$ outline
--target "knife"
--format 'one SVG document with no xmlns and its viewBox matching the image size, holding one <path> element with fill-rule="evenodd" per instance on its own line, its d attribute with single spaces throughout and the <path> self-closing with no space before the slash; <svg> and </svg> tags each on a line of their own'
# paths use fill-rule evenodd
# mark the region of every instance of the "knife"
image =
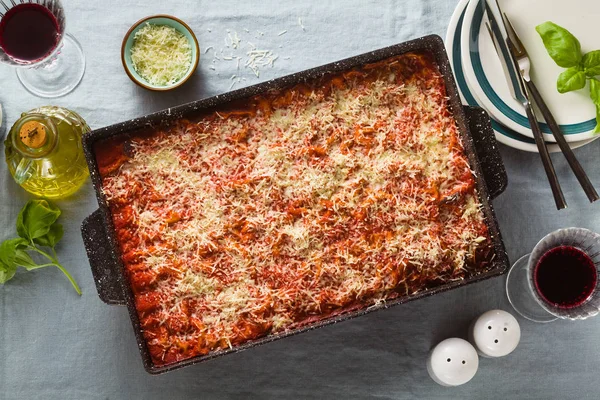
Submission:
<svg viewBox="0 0 600 400">
<path fill-rule="evenodd" d="M 502 66 L 512 97 L 521 103 L 525 100 L 520 84 L 519 85 L 520 76 L 517 70 L 512 67 L 511 55 L 506 45 L 505 39 L 507 36 L 506 31 L 503 27 L 499 25 L 493 11 L 486 0 L 482 0 L 485 4 L 485 10 L 489 20 L 489 24 L 485 24 L 491 37 Z"/>
</svg>

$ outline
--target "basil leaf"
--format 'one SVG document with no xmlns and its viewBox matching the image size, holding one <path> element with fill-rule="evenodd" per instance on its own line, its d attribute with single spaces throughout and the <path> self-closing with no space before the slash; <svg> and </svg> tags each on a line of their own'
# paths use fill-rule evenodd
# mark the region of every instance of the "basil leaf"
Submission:
<svg viewBox="0 0 600 400">
<path fill-rule="evenodd" d="M 590 79 L 590 96 L 593 101 L 596 105 L 600 105 L 600 80 L 593 78 L 594 79 Z"/>
<path fill-rule="evenodd" d="M 27 240 L 20 238 L 6 240 L 0 244 L 0 283 L 4 283 L 12 278 L 16 272 L 18 265 L 27 266 L 32 266 L 36 265 L 35 263 L 23 249 L 27 246 L 28 241 Z"/>
<path fill-rule="evenodd" d="M 17 219 L 17 231 L 20 237 L 13 239 L 6 240 L 0 244 L 0 285 L 13 278 L 19 266 L 23 267 L 29 271 L 41 268 L 55 266 L 65 275 L 78 294 L 81 295 L 81 291 L 78 285 L 71 275 L 59 262 L 55 250 L 52 255 L 43 251 L 39 246 L 46 246 L 54 248 L 57 243 L 63 236 L 63 228 L 61 224 L 56 223 L 61 213 L 59 209 L 45 200 L 31 200 L 21 210 Z M 38 264 L 29 255 L 28 251 L 35 251 L 46 258 L 49 262 Z"/>
<path fill-rule="evenodd" d="M 40 246 L 45 246 L 49 247 L 54 248 L 57 243 L 62 239 L 64 233 L 62 224 L 55 223 L 51 225 L 49 231 L 43 236 L 33 239 L 34 243 Z"/>
<path fill-rule="evenodd" d="M 6 264 L 15 264 L 15 257 L 17 250 L 22 251 L 26 248 L 28 244 L 27 240 L 20 238 L 15 238 L 6 240 L 0 244 L 0 260 Z"/>
<path fill-rule="evenodd" d="M 566 93 L 572 91 L 581 89 L 585 87 L 587 78 L 585 73 L 578 67 L 574 67 L 566 70 L 560 74 L 557 83 L 557 89 L 559 93 Z"/>
<path fill-rule="evenodd" d="M 24 267 L 28 270 L 36 269 L 39 265 L 31 258 L 27 252 L 23 250 L 17 249 L 15 255 L 14 263 L 18 266 Z"/>
<path fill-rule="evenodd" d="M 540 35 L 547 50 L 552 59 L 560 66 L 564 68 L 576 67 L 582 61 L 581 46 L 579 41 L 567 30 L 549 21 L 537 26 L 536 30 Z"/>
<path fill-rule="evenodd" d="M 50 228 L 56 221 L 62 212 L 55 206 L 49 203 L 45 200 L 30 200 L 22 209 L 18 216 L 16 225 L 18 235 L 21 237 L 26 239 L 31 242 L 35 239 L 44 236 L 49 232 Z"/>
<path fill-rule="evenodd" d="M 0 247 L 0 256 L 1 258 L 2 250 L 1 252 L 2 246 L 6 246 L 7 248 L 24 249 L 28 246 L 28 241 L 22 238 L 15 238 L 13 239 L 9 239 L 4 241 Z"/>
<path fill-rule="evenodd" d="M 0 262 L 0 284 L 4 284 L 5 283 L 9 280 L 13 278 L 16 272 L 17 268 L 17 266 L 13 264 L 8 265 L 1 261 Z"/>
<path fill-rule="evenodd" d="M 597 124 L 594 133 L 600 133 L 600 80 L 593 78 L 590 81 L 590 96 L 594 103 L 596 107 L 596 118 Z"/>
<path fill-rule="evenodd" d="M 591 78 L 600 75 L 600 50 L 596 50 L 591 52 L 587 53 L 583 56 L 583 64 L 585 71 L 586 75 Z"/>
<path fill-rule="evenodd" d="M 8 264 L 16 263 L 17 253 L 23 253 L 28 254 L 23 250 L 27 247 L 28 243 L 25 239 L 21 238 L 15 238 L 6 240 L 0 244 L 0 260 Z"/>
</svg>

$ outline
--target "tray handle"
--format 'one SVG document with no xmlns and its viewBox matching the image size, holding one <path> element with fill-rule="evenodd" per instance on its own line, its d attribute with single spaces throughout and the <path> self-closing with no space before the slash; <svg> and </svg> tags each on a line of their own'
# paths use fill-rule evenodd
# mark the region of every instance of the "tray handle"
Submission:
<svg viewBox="0 0 600 400">
<path fill-rule="evenodd" d="M 469 106 L 464 106 L 464 110 L 466 115 L 469 128 L 473 141 L 474 147 L 478 157 L 485 182 L 491 199 L 498 197 L 506 188 L 508 184 L 508 178 L 491 124 L 491 120 L 488 114 L 482 108 Z"/>
<path fill-rule="evenodd" d="M 84 220 L 81 227 L 83 240 L 89 261 L 99 297 L 103 302 L 113 305 L 126 305 L 121 284 L 119 280 L 119 263 L 117 257 L 112 250 L 108 237 L 107 228 L 105 224 L 101 210 L 99 208 L 86 218 Z"/>
</svg>

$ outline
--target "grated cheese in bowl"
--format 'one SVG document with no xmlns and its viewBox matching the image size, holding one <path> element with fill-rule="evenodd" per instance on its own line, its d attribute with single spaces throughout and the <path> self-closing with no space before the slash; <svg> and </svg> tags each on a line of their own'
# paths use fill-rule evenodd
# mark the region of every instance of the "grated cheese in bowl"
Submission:
<svg viewBox="0 0 600 400">
<path fill-rule="evenodd" d="M 145 80 L 152 85 L 159 86 L 167 86 L 176 83 L 186 75 L 192 63 L 192 46 L 186 37 L 175 28 L 165 25 L 147 23 L 136 32 L 131 50 L 131 61 L 136 72 Z"/>
</svg>

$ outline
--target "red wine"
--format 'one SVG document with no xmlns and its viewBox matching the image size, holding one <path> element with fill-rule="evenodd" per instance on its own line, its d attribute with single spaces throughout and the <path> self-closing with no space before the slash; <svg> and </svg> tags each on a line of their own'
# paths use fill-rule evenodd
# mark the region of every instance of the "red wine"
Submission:
<svg viewBox="0 0 600 400">
<path fill-rule="evenodd" d="M 596 267 L 588 255 L 580 249 L 570 246 L 560 246 L 550 250 L 541 257 L 534 270 L 534 280 L 537 291 L 544 300 L 560 308 L 571 308 L 579 306 L 589 298 L 594 291 L 597 283 L 597 276 Z"/>
<path fill-rule="evenodd" d="M 53 14 L 45 7 L 41 5 L 33 3 L 26 3 L 15 6 L 7 11 L 5 15 L 0 21 L 0 45 L 6 54 L 17 60 L 26 61 L 35 61 L 43 58 L 51 53 L 53 49 L 57 46 L 59 38 L 59 27 L 58 22 Z"/>
</svg>

